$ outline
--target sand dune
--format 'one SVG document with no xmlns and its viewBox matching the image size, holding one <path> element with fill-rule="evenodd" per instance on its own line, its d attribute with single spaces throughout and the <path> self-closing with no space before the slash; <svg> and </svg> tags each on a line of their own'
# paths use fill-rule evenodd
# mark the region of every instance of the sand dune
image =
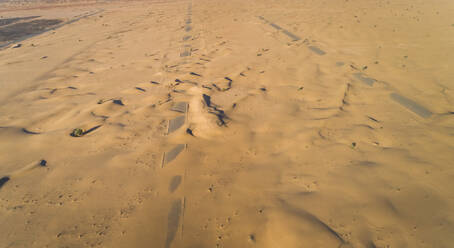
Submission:
<svg viewBox="0 0 454 248">
<path fill-rule="evenodd" d="M 242 1 L 134 1 L 21 4 L 2 4 L 0 37 L 5 27 L 34 20 L 56 19 L 62 22 L 26 39 L 15 38 L 0 50 L 0 239 L 0 247 L 283 247 L 451 247 L 454 240 L 454 170 L 454 70 L 454 2 L 446 0 L 422 1 L 337 0 L 323 1 L 266 0 Z"/>
</svg>

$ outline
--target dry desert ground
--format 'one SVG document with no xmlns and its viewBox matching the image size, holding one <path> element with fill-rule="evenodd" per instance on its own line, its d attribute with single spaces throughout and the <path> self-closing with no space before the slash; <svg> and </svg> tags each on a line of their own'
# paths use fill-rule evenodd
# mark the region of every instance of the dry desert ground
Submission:
<svg viewBox="0 0 454 248">
<path fill-rule="evenodd" d="M 87 247 L 125 248 L 241 248 L 245 247 L 270 248 L 403 248 L 407 247 L 454 248 L 454 0 L 152 0 L 148 1 L 52 1 L 40 2 L 2 1 L 0 7 L 0 248 Z"/>
</svg>

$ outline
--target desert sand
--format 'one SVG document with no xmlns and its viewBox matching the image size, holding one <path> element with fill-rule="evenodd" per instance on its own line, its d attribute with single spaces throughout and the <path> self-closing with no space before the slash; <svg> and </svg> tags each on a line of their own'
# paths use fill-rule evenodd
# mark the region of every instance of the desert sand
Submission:
<svg viewBox="0 0 454 248">
<path fill-rule="evenodd" d="M 0 247 L 185 247 L 189 248 L 220 247 L 262 247 L 266 248 L 335 247 L 393 248 L 398 247 L 454 247 L 454 2 L 450 0 L 321 0 L 181 1 L 152 1 L 5 3 L 0 6 L 1 18 L 40 16 L 35 19 L 58 19 L 62 22 L 52 30 L 8 43 L 0 51 Z M 15 23 L 0 26 L 0 37 L 5 27 Z"/>
</svg>

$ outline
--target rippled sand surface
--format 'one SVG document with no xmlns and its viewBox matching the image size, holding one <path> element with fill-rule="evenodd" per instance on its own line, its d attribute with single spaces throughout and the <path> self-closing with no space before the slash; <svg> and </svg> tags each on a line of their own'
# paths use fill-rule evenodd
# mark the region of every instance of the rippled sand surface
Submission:
<svg viewBox="0 0 454 248">
<path fill-rule="evenodd" d="M 399 247 L 453 248 L 454 237 L 454 3 L 450 0 L 414 1 L 346 0 L 306 1 L 284 0 L 221 1 L 194 0 L 190 1 L 145 1 L 19 5 L 9 4 L 0 8 L 0 37 L 14 25 L 40 20 L 60 20 L 56 26 L 47 26 L 29 37 L 11 38 L 0 51 L 0 224 L 0 247 L 188 247 L 263 247 L 267 248 L 336 247 L 394 248 Z M 10 22 L 3 19 L 31 17 Z"/>
</svg>

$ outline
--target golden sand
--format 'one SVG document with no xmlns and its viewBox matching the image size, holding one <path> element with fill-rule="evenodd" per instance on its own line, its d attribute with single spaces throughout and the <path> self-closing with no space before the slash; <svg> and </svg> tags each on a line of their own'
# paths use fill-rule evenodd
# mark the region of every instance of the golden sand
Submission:
<svg viewBox="0 0 454 248">
<path fill-rule="evenodd" d="M 234 248 L 249 247 L 281 248 L 320 247 L 414 247 L 454 248 L 454 62 L 454 2 L 450 0 L 417 1 L 411 0 L 384 1 L 376 0 L 286 0 L 220 1 L 195 0 L 191 1 L 151 1 L 98 3 L 60 6 L 2 7 L 2 18 L 38 15 L 42 18 L 57 18 L 70 22 L 58 28 L 10 45 L 0 51 L 0 247 L 185 247 L 189 248 L 218 247 Z M 75 128 L 80 135 L 70 136 Z"/>
</svg>

